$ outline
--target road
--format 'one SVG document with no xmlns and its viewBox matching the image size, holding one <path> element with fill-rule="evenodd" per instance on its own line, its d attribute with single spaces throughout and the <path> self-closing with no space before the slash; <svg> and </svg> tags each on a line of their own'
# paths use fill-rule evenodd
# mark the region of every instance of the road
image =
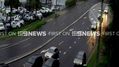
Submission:
<svg viewBox="0 0 119 67">
<path fill-rule="evenodd" d="M 31 51 L 37 47 L 38 47 L 47 42 L 48 41 L 49 41 L 44 47 L 40 49 L 36 52 L 24 58 L 10 64 L 10 67 L 23 67 L 23 62 L 24 64 L 26 60 L 27 61 L 29 57 L 35 54 L 39 53 L 43 50 L 46 49 L 51 46 L 57 46 L 61 52 L 60 60 L 61 62 L 61 67 L 71 67 L 73 65 L 72 62 L 75 56 L 79 50 L 83 50 L 87 52 L 88 56 L 89 51 L 88 50 L 87 37 L 80 37 L 64 36 L 57 36 L 57 37 L 52 36 L 49 36 L 45 37 L 19 37 L 12 40 L 3 41 L 0 43 L 4 46 L 5 44 L 5 47 L 1 48 L 0 51 L 1 52 L 0 55 L 0 61 L 12 60 L 13 59 L 24 54 L 29 53 L 27 52 Z M 77 6 L 71 9 L 69 9 L 67 13 L 52 21 L 43 26 L 39 31 L 61 31 L 63 30 L 67 31 L 76 30 L 80 30 L 84 31 L 86 30 L 90 30 L 90 24 L 91 24 L 88 18 L 88 12 L 89 8 L 98 2 L 99 1 L 93 0 L 89 0 L 86 2 L 81 2 L 77 4 Z M 54 37 L 51 41 L 48 40 Z M 72 23 L 76 21 L 76 23 L 72 24 Z M 70 26 L 68 25 L 73 24 Z M 80 18 L 79 19 L 79 20 L 76 19 Z M 65 29 L 66 27 L 66 30 Z"/>
<path fill-rule="evenodd" d="M 39 54 L 41 51 L 46 49 L 52 46 L 54 46 L 58 47 L 58 48 L 60 51 L 61 52 L 60 57 L 61 67 L 66 67 L 64 66 L 69 67 L 73 66 L 73 62 L 72 64 L 74 58 L 76 55 L 78 51 L 82 50 L 86 51 L 87 54 L 88 52 L 88 50 L 87 37 L 80 37 L 66 36 L 62 36 L 62 35 L 57 37 L 49 43 L 46 45 L 48 46 L 46 46 L 33 54 L 31 55 Z M 82 19 L 84 20 L 81 20 L 77 21 L 77 23 L 73 25 L 69 28 L 66 30 L 66 32 L 72 29 L 73 30 L 77 30 L 77 31 L 81 30 L 86 31 L 86 30 L 90 30 L 90 24 L 89 20 L 85 20 L 89 18 L 84 19 L 84 17 L 88 17 L 88 14 L 86 14 Z M 21 61 L 21 64 L 25 63 L 25 61 L 27 61 L 30 56 L 26 58 L 24 62 L 24 60 L 21 60 L 12 64 L 13 66 L 10 67 L 15 67 L 17 62 L 18 63 L 20 64 Z M 21 67 L 21 65 L 17 65 L 20 67 Z"/>
</svg>

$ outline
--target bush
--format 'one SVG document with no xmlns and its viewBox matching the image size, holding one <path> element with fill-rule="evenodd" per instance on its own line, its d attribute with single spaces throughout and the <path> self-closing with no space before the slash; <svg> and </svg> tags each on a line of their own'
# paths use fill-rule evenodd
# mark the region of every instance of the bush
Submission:
<svg viewBox="0 0 119 67">
<path fill-rule="evenodd" d="M 66 3 L 66 7 L 71 7 L 75 5 L 76 5 L 76 0 L 67 0 Z"/>
</svg>

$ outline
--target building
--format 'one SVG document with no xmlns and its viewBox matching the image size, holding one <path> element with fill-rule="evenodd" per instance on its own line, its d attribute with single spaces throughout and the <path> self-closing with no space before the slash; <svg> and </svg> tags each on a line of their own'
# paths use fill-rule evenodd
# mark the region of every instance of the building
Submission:
<svg viewBox="0 0 119 67">
<path fill-rule="evenodd" d="M 0 8 L 3 8 L 4 6 L 4 0 L 0 0 Z"/>
<path fill-rule="evenodd" d="M 47 4 L 46 5 L 50 4 L 50 6 L 59 7 L 61 9 L 65 8 L 65 4 L 66 0 L 41 0 L 39 1 L 43 4 Z"/>
<path fill-rule="evenodd" d="M 19 2 L 24 3 L 28 2 L 26 1 L 28 0 L 19 0 Z"/>
<path fill-rule="evenodd" d="M 59 7 L 61 9 L 65 8 L 65 4 L 66 0 L 40 0 L 41 3 L 45 5 L 47 5 L 51 7 L 53 6 L 54 7 Z M 0 0 L 0 8 L 3 8 L 4 6 L 4 1 L 6 0 Z M 23 4 L 21 5 L 25 5 L 27 1 L 28 0 L 18 0 Z"/>
</svg>

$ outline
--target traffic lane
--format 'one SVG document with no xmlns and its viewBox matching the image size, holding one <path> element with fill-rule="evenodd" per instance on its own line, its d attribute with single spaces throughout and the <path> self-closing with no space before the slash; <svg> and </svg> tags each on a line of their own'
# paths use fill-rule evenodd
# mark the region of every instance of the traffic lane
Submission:
<svg viewBox="0 0 119 67">
<path fill-rule="evenodd" d="M 31 51 L 37 47 L 40 46 L 49 39 L 51 38 L 51 36 L 47 36 L 47 38 L 45 37 L 32 37 L 31 39 L 31 37 L 25 40 L 23 40 L 14 44 L 11 44 L 8 46 L 0 49 L 0 62 L 5 61 L 14 57 L 22 55 L 30 51 Z"/>
<path fill-rule="evenodd" d="M 61 56 L 60 60 L 61 64 L 60 63 L 61 66 L 59 67 L 71 67 L 72 66 L 73 67 L 73 60 L 75 57 L 78 51 L 83 50 L 87 53 L 87 58 L 89 55 L 89 50 L 87 42 L 87 39 L 89 38 L 85 37 L 74 37 L 70 36 L 62 39 L 65 39 L 58 44 L 62 45 L 58 47 L 61 51 L 61 53 L 60 58 Z M 90 30 L 90 26 L 91 22 L 89 21 L 88 14 L 86 14 L 82 19 L 73 25 L 68 29 L 65 31 L 70 31 L 72 29 L 73 30 L 75 30 L 82 31 L 80 30 L 85 31 L 89 31 Z M 53 43 L 55 43 L 54 41 Z M 83 23 L 80 23 L 81 22 Z"/>
<path fill-rule="evenodd" d="M 0 46 L 3 45 L 8 44 L 8 45 L 12 44 L 16 44 L 15 43 L 25 39 L 30 37 L 13 37 L 13 38 L 1 39 L 0 40 Z"/>
<path fill-rule="evenodd" d="M 102 13 L 101 12 L 101 3 L 100 3 L 91 9 L 96 17 L 98 18 L 98 14 Z M 107 5 L 108 4 L 103 4 L 103 11 Z M 99 12 L 99 10 L 100 10 L 100 11 Z"/>
<path fill-rule="evenodd" d="M 62 16 L 55 20 L 54 21 L 52 21 L 52 23 L 48 23 L 40 29 L 40 32 L 42 29 L 43 31 L 45 30 L 45 31 L 48 31 L 50 27 L 50 31 L 53 31 L 53 30 L 55 31 L 57 30 L 58 31 L 59 28 L 61 30 L 60 28 L 64 28 L 64 27 L 76 19 L 75 18 L 79 17 L 82 13 L 85 12 L 88 8 L 90 8 L 91 6 L 92 5 L 98 2 L 94 0 L 93 2 L 92 0 L 89 1 L 87 2 L 84 2 L 82 3 L 82 2 L 81 3 L 78 3 L 78 5 L 72 9 L 70 10 L 69 10 L 69 12 L 65 14 L 64 16 Z M 22 39 L 19 38 L 19 37 L 16 37 L 15 39 L 13 38 L 11 39 L 0 41 L 0 43 L 2 44 L 2 46 L 6 45 L 6 44 L 13 44 L 25 38 L 23 36 Z M 68 16 L 68 20 L 66 20 Z M 58 28 L 54 28 L 54 27 L 58 27 Z M 59 22 L 57 22 L 58 20 Z M 88 6 L 87 5 L 88 4 Z M 52 24 L 52 23 L 54 23 Z M 58 27 L 59 26 L 59 27 Z M 55 29 L 55 30 L 54 30 Z"/>
<path fill-rule="evenodd" d="M 64 50 L 65 49 L 65 46 L 64 45 L 66 45 L 66 44 L 71 44 L 72 45 L 73 43 L 75 44 L 76 42 L 75 40 L 79 40 L 80 41 L 80 39 L 82 38 L 82 39 L 85 38 L 85 37 L 74 37 L 74 36 L 72 36 L 72 34 L 71 34 L 71 29 L 72 29 L 72 31 L 75 31 L 76 30 L 76 31 L 90 31 L 92 29 L 90 27 L 91 26 L 91 22 L 89 21 L 89 18 L 88 18 L 88 13 L 86 15 L 84 15 L 84 17 L 81 20 L 77 21 L 78 22 L 69 27 L 67 30 L 65 30 L 64 32 L 69 32 L 70 33 L 70 35 L 68 34 L 68 35 L 63 35 L 62 33 L 60 36 L 56 37 L 53 41 L 50 42 L 48 45 L 49 48 L 49 44 L 55 44 L 56 45 L 62 46 L 62 48 L 59 49 Z M 44 48 L 48 48 L 46 46 Z M 87 43 L 87 40 L 85 41 Z M 61 44 L 64 44 L 64 45 Z M 56 40 L 54 41 L 54 40 Z M 82 42 L 84 42 L 82 41 Z M 59 43 L 57 44 L 57 43 Z M 86 37 L 87 38 L 87 37 Z M 70 46 L 70 45 L 69 45 Z"/>
<path fill-rule="evenodd" d="M 62 56 L 67 55 L 67 53 L 69 53 L 70 51 L 69 49 L 71 49 L 71 48 L 75 48 L 74 51 L 75 51 L 75 49 L 77 50 L 75 47 L 78 47 L 79 44 L 78 43 L 81 43 L 82 41 L 78 41 L 75 43 L 76 39 L 78 39 L 78 37 L 61 36 L 63 37 L 60 36 L 48 44 L 48 45 L 31 55 L 40 54 L 41 51 L 44 50 L 48 49 L 49 47 L 54 46 L 58 47 L 59 50 L 61 51 L 61 54 L 60 54 L 60 62 L 63 62 L 64 60 L 61 59 L 64 59 L 64 57 Z M 22 59 L 16 62 L 15 62 L 13 64 L 10 64 L 10 67 L 16 67 L 17 66 L 17 67 L 23 67 L 23 64 L 28 60 L 29 57 L 31 57 L 31 56 L 29 56 L 27 58 L 25 58 L 23 60 Z M 77 52 L 72 52 L 72 54 L 71 55 L 77 55 L 73 53 L 77 53 Z M 84 46 L 84 47 L 81 48 L 82 50 L 85 48 L 85 45 L 81 45 Z M 59 45 L 59 43 L 61 43 L 62 41 L 64 41 L 62 44 Z M 69 57 L 73 59 L 74 57 Z M 82 37 L 79 38 L 82 40 Z M 71 48 L 69 48 L 71 46 Z M 66 63 L 68 62 L 66 61 Z M 72 62 L 71 60 L 70 62 Z M 61 64 L 62 65 L 62 63 Z M 84 39 L 84 38 L 83 38 Z M 75 43 L 75 44 L 74 44 Z M 44 53 L 43 53 L 44 54 Z M 66 58 L 66 57 L 65 57 Z M 68 58 L 69 59 L 69 58 Z"/>
<path fill-rule="evenodd" d="M 58 48 L 60 52 L 60 67 L 66 67 L 66 66 L 70 67 L 74 64 L 73 63 L 72 64 L 73 60 L 75 57 L 78 51 L 82 50 L 86 52 L 87 54 L 88 55 L 87 51 L 88 53 L 88 46 L 85 44 L 87 40 L 86 41 L 87 37 L 79 37 L 65 36 L 58 36 L 56 39 L 51 42 L 46 46 L 38 51 L 36 54 L 38 54 L 42 51 L 47 49 L 52 46 L 54 46 L 58 47 Z"/>
<path fill-rule="evenodd" d="M 51 21 L 51 23 L 48 23 L 44 26 L 40 28 L 39 31 L 59 31 L 66 27 L 67 25 L 71 24 L 74 20 L 76 20 L 76 18 L 77 18 L 80 16 L 88 9 L 84 8 L 85 9 L 84 11 L 81 9 L 81 7 L 78 7 L 78 8 L 75 7 L 75 8 L 74 8 L 68 11 L 68 13 L 66 13 L 66 14 L 60 17 L 58 17 L 58 19 L 56 19 L 54 21 Z M 7 39 L 7 40 L 0 41 L 0 44 L 2 44 L 2 46 L 6 46 L 6 43 L 8 45 L 16 43 L 22 40 L 22 39 L 25 39 L 25 37 L 21 37 L 20 39 L 19 37 L 11 38 L 11 39 Z M 82 3 L 77 5 L 77 6 L 80 6 L 83 5 L 84 3 L 82 4 Z M 71 20 L 67 20 L 67 18 Z M 78 10 L 80 10 L 79 12 Z M 55 27 L 57 27 L 55 28 Z M 83 7 L 83 6 L 82 6 Z M 77 9 L 78 9 L 78 10 Z M 81 9 L 81 10 L 80 10 Z M 77 12 L 76 11 L 77 11 Z M 78 13 L 78 14 L 77 14 Z"/>
<path fill-rule="evenodd" d="M 16 67 L 17 66 L 17 67 L 23 67 L 23 64 L 28 60 L 29 57 L 33 56 L 33 55 L 35 55 L 35 54 L 40 54 L 42 50 L 45 50 L 48 49 L 49 47 L 54 46 L 58 47 L 59 50 L 62 52 L 65 52 L 68 48 L 70 44 L 71 44 L 71 45 L 74 44 L 71 41 L 73 41 L 74 38 L 71 38 L 69 36 L 66 37 L 66 36 L 65 37 L 64 36 L 59 36 L 55 39 L 46 45 L 45 47 L 42 48 L 43 48 L 32 54 L 33 54 L 27 57 L 24 58 L 11 64 L 10 64 L 10 67 Z M 59 47 L 59 44 L 60 42 L 67 40 L 67 42 L 65 44 L 60 44 L 61 47 Z M 71 41 L 70 41 L 71 43 L 68 42 L 69 41 L 68 39 L 70 39 Z M 72 39 L 72 40 L 71 40 Z M 72 43 L 72 44 L 71 44 Z M 43 54 L 44 54 L 44 53 Z"/>
<path fill-rule="evenodd" d="M 40 32 L 42 30 L 48 31 L 50 27 L 51 31 L 56 31 L 57 30 L 59 31 L 58 29 L 60 28 L 62 28 L 70 24 L 70 23 L 72 23 L 73 21 L 76 20 L 76 18 L 77 18 L 82 15 L 85 11 L 88 10 L 88 7 L 91 7 L 92 4 L 94 3 L 91 3 L 91 5 L 89 5 L 82 9 L 82 7 L 84 7 L 86 3 L 87 4 L 87 2 L 85 3 L 85 2 L 82 3 L 77 5 L 76 7 L 73 8 L 74 8 L 68 11 L 68 13 L 65 14 L 65 15 L 58 17 L 58 19 L 56 19 L 57 20 L 51 21 L 51 23 L 48 23 L 40 29 Z M 16 42 L 19 41 L 20 38 L 18 37 L 18 39 L 16 38 L 0 41 L 1 45 L 2 43 L 12 43 L 13 44 L 13 42 Z M 66 19 L 69 18 L 69 20 Z M 57 26 L 60 26 L 60 27 L 57 27 Z M 57 28 L 54 28 L 54 27 L 57 27 Z M 64 24 L 65 26 L 63 26 Z M 80 6 L 80 7 L 77 7 Z M 64 23 L 64 22 L 66 22 Z M 53 23 L 55 23 L 53 24 Z M 44 28 L 44 27 L 46 27 Z M 24 39 L 24 38 L 22 37 Z M 60 26 L 61 25 L 61 26 Z M 55 30 L 54 29 L 55 29 Z M 60 29 L 61 30 L 61 29 Z M 21 40 L 22 40 L 22 39 Z M 17 41 L 16 41 L 17 40 Z"/>
<path fill-rule="evenodd" d="M 57 18 L 56 20 L 52 21 L 51 22 L 46 24 L 46 25 L 39 29 L 40 30 L 50 31 L 48 30 L 53 31 L 59 31 L 63 29 L 74 21 L 79 17 L 85 12 L 93 5 L 98 2 L 94 0 L 90 0 L 86 2 L 84 2 L 81 4 L 77 4 L 77 6 L 73 7 L 73 8 L 68 10 L 68 12 L 64 15 Z M 80 2 L 79 1 L 79 3 L 80 3 Z"/>
<path fill-rule="evenodd" d="M 71 14 L 72 14 L 72 13 L 71 12 Z"/>
<path fill-rule="evenodd" d="M 7 50 L 2 50 L 3 52 L 9 51 L 8 56 L 9 56 L 9 53 L 14 53 L 15 55 L 19 55 L 20 54 L 22 55 L 21 52 L 24 53 L 23 51 L 20 51 L 20 52 L 14 52 L 17 49 L 16 47 L 22 46 L 21 45 L 15 46 L 7 49 Z M 31 43 L 24 43 L 24 44 L 22 44 L 23 46 L 24 44 L 30 45 Z M 27 52 L 28 51 L 28 48 L 24 50 L 25 52 Z M 29 47 L 30 48 L 29 51 L 30 49 L 35 49 L 32 46 L 31 48 Z M 4 54 L 6 55 L 6 53 L 4 53 L 2 55 L 4 57 Z M 11 58 L 11 54 L 10 57 L 8 57 L 7 60 L 8 58 Z M 1 60 L 4 59 L 3 57 Z M 10 50 L 13 50 L 10 52 Z M 28 42 L 27 40 L 26 42 Z M 27 51 L 25 51 L 25 50 L 27 50 Z M 14 55 L 12 55 L 13 57 Z M 34 45 L 36 47 L 36 46 Z M 13 49 L 13 48 L 15 48 Z M 18 53 L 20 53 L 18 54 Z M 36 40 L 37 41 L 37 40 Z M 31 41 L 30 41 L 31 42 Z M 43 42 L 43 41 L 42 42 Z M 21 44 L 21 43 L 20 43 Z M 20 48 L 19 48 L 20 49 Z M 23 49 L 23 48 L 22 48 Z M 15 49 L 15 50 L 14 50 Z M 16 53 L 17 53 L 17 54 Z M 6 57 L 7 57 L 7 56 Z"/>
<path fill-rule="evenodd" d="M 69 27 L 66 31 L 90 31 L 91 29 L 91 23 L 88 16 L 89 14 L 88 13 L 90 12 L 87 13 L 78 21 L 73 25 Z"/>
<path fill-rule="evenodd" d="M 88 46 L 86 42 L 87 41 L 87 38 L 86 37 L 83 37 L 79 40 L 78 39 L 76 40 L 77 43 L 76 44 L 73 44 L 74 46 L 72 46 L 73 47 L 67 50 L 66 54 L 63 55 L 62 54 L 60 59 L 60 67 L 73 67 L 74 64 L 73 64 L 73 61 L 79 51 L 85 51 L 87 55 L 88 58 Z M 78 42 L 79 41 L 79 42 Z"/>
<path fill-rule="evenodd" d="M 67 36 L 59 36 L 54 39 L 54 40 L 49 43 L 44 47 L 39 50 L 31 55 L 25 58 L 11 64 L 10 63 L 11 67 L 15 67 L 16 64 L 20 66 L 18 67 L 22 67 L 23 63 L 25 63 L 25 61 L 27 61 L 29 57 L 33 55 L 38 54 L 43 50 L 44 50 L 52 46 L 56 46 L 57 48 L 57 45 L 60 51 L 61 51 L 62 55 L 65 54 L 66 54 L 67 49 L 71 49 L 72 48 L 71 44 L 72 45 L 74 46 L 73 42 L 74 44 L 76 41 L 74 40 L 78 39 L 78 43 L 79 41 L 80 43 L 84 41 L 80 41 L 81 37 L 77 37 Z M 80 28 L 82 25 L 78 23 L 79 24 L 74 24 L 77 26 L 73 26 L 71 27 L 76 27 L 78 28 L 74 28 L 79 30 L 83 28 Z M 79 22 L 80 21 L 81 23 L 81 20 L 78 21 Z M 85 46 L 84 44 L 82 47 Z M 86 20 L 84 19 L 83 19 L 82 20 Z M 87 23 L 87 25 L 88 25 L 88 24 Z M 59 47 L 60 46 L 62 47 Z M 70 47 L 71 45 L 71 48 Z"/>
<path fill-rule="evenodd" d="M 30 50 L 30 49 L 34 49 L 32 45 L 32 41 L 30 41 L 31 43 L 25 43 L 21 45 L 19 45 L 9 48 L 7 50 L 3 50 L 4 52 L 12 50 L 12 52 L 10 52 L 10 53 L 14 53 L 12 56 L 18 55 L 28 51 L 28 50 Z M 20 48 L 17 47 L 21 47 L 22 45 L 27 44 L 30 47 L 26 49 L 24 49 L 24 52 L 23 51 L 20 51 L 20 52 L 13 52 L 16 51 L 14 49 L 18 49 L 19 50 Z M 41 40 L 38 38 L 41 41 L 40 44 L 42 44 L 43 41 L 46 41 L 44 40 L 45 38 L 43 39 L 42 37 Z M 36 46 L 34 45 L 34 47 L 37 47 L 37 45 Z M 6 53 L 3 53 L 3 54 L 6 54 Z M 17 53 L 17 54 L 15 54 L 15 53 Z M 34 40 L 37 41 L 37 40 Z M 29 42 L 29 41 L 26 41 Z M 4 55 L 1 55 L 4 56 Z M 13 48 L 15 48 L 13 49 Z M 32 39 L 33 40 L 33 39 Z M 39 41 L 38 42 L 39 42 Z M 21 43 L 20 43 L 21 44 Z M 26 45 L 25 45 L 26 46 Z M 38 46 L 39 46 L 39 45 Z M 31 46 L 31 47 L 30 46 Z M 23 49 L 23 48 L 22 48 Z M 26 51 L 27 50 L 27 51 Z M 8 53 L 9 54 L 9 53 Z M 15 54 L 15 55 L 14 55 Z M 8 55 L 9 56 L 9 55 Z M 7 56 L 6 56 L 7 57 Z M 3 59 L 3 58 L 2 58 Z"/>
<path fill-rule="evenodd" d="M 87 54 L 87 59 L 89 56 L 89 46 L 88 48 L 89 45 L 87 43 L 88 39 L 87 41 L 88 37 L 86 36 L 83 36 L 79 37 L 75 37 L 75 40 L 68 41 L 73 43 L 73 45 L 70 45 L 68 50 L 64 53 L 63 54 L 65 55 L 61 55 L 61 61 L 60 59 L 61 63 L 61 66 L 59 67 L 73 67 L 74 63 L 73 65 L 73 61 L 76 56 L 78 52 L 78 51 L 82 51 L 82 50 L 86 52 Z M 83 18 L 72 26 L 65 31 L 67 31 L 73 28 L 73 31 L 90 31 L 91 30 L 90 25 L 91 27 L 91 22 L 89 21 L 88 14 L 86 14 Z M 83 23 L 80 23 L 81 22 Z M 73 41 L 75 42 L 72 42 Z"/>
</svg>

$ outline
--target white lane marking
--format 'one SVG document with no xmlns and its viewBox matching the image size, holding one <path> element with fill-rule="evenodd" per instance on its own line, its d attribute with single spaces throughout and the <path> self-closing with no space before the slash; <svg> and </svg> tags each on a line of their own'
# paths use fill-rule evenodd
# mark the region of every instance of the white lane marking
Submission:
<svg viewBox="0 0 119 67">
<path fill-rule="evenodd" d="M 30 39 L 31 38 L 27 38 L 25 39 L 20 41 L 14 44 L 14 46 L 21 43 L 26 41 Z"/>
<path fill-rule="evenodd" d="M 69 46 L 69 50 L 70 49 L 73 47 Z"/>
<path fill-rule="evenodd" d="M 94 19 L 95 18 L 91 18 L 92 22 Z"/>
<path fill-rule="evenodd" d="M 75 44 L 78 42 L 74 41 L 74 45 Z"/>
<path fill-rule="evenodd" d="M 11 60 L 12 59 L 9 59 L 5 61 L 2 61 L 6 64 L 8 64 L 16 61 L 22 58 L 31 54 L 40 49 L 46 45 L 51 41 L 57 37 L 58 36 L 60 36 L 58 34 L 56 35 L 43 44 L 40 46 L 30 51 L 25 53 L 22 55 L 20 55 L 16 57 Z M 61 33 L 68 29 L 68 28 L 77 22 L 84 16 L 89 12 L 89 9 L 76 20 L 72 23 L 62 30 L 60 31 Z"/>
<path fill-rule="evenodd" d="M 101 12 L 100 8 L 98 11 L 99 12 Z"/>
<path fill-rule="evenodd" d="M 6 49 L 10 47 L 16 46 L 17 45 L 30 39 L 31 38 L 27 38 L 25 39 L 20 41 L 14 44 L 10 44 L 10 45 L 4 48 L 1 48 L 0 50 Z"/>
<path fill-rule="evenodd" d="M 93 10 L 95 10 L 94 8 Z"/>
<path fill-rule="evenodd" d="M 62 53 L 65 55 L 67 52 Z"/>
<path fill-rule="evenodd" d="M 64 41 L 62 41 L 58 44 L 59 46 L 64 43 Z"/>
<path fill-rule="evenodd" d="M 48 51 L 48 49 L 44 49 L 46 50 L 43 50 L 39 53 L 44 53 Z"/>
<path fill-rule="evenodd" d="M 87 17 L 84 17 L 84 19 L 87 19 Z"/>
<path fill-rule="evenodd" d="M 22 47 L 25 48 L 31 45 L 31 43 L 29 43 L 25 45 Z"/>
<path fill-rule="evenodd" d="M 1 48 L 11 45 L 9 44 L 2 44 L 1 46 L 0 44 L 0 48 Z"/>
<path fill-rule="evenodd" d="M 75 29 L 72 28 L 70 29 L 69 30 L 69 31 L 73 31 Z"/>
<path fill-rule="evenodd" d="M 83 14 L 76 20 L 65 28 L 61 31 L 60 30 L 61 33 L 68 29 L 68 28 L 77 22 L 90 11 L 88 10 Z M 59 36 L 57 35 L 53 37 Z"/>
<path fill-rule="evenodd" d="M 96 6 L 101 4 L 101 2 L 98 3 L 94 5 L 89 9 L 91 9 L 95 7 L 96 7 Z"/>
<path fill-rule="evenodd" d="M 80 37 L 77 38 L 80 39 Z"/>
<path fill-rule="evenodd" d="M 25 64 L 23 64 L 23 67 L 25 67 Z"/>
<path fill-rule="evenodd" d="M 61 51 L 58 52 L 61 53 Z"/>
</svg>

